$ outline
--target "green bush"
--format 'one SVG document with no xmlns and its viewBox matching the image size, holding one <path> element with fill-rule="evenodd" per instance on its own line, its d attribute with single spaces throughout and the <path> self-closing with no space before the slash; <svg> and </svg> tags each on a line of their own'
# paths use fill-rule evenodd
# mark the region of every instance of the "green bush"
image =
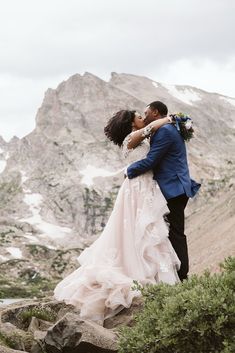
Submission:
<svg viewBox="0 0 235 353">
<path fill-rule="evenodd" d="M 43 298 L 49 294 L 51 295 L 54 288 L 58 281 L 51 280 L 44 278 L 40 278 L 38 277 L 33 280 L 31 279 L 26 282 L 19 277 L 18 279 L 7 277 L 1 277 L 0 273 L 0 299 L 11 298 Z"/>
<path fill-rule="evenodd" d="M 201 276 L 194 275 L 188 280 L 173 286 L 165 284 L 152 285 L 142 288 L 137 285 L 137 287 L 142 293 L 144 301 L 144 309 L 135 317 L 134 326 L 122 328 L 120 332 L 119 347 L 119 353 L 235 353 L 235 258 L 229 257 L 222 266 L 223 272 L 211 275 L 207 271 Z"/>
<path fill-rule="evenodd" d="M 35 307 L 27 309 L 19 313 L 18 317 L 22 324 L 26 327 L 29 325 L 32 318 L 33 317 L 43 320 L 51 322 L 55 321 L 57 313 L 56 315 L 55 311 L 49 308 Z"/>
</svg>

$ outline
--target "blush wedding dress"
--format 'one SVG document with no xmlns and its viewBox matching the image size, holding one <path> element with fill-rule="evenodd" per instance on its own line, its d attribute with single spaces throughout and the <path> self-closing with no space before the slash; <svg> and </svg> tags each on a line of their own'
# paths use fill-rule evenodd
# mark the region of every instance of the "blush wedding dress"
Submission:
<svg viewBox="0 0 235 353">
<path fill-rule="evenodd" d="M 180 281 L 176 272 L 180 266 L 180 262 L 168 238 L 168 229 L 163 218 L 164 213 L 168 212 L 165 200 L 157 184 L 153 179 L 151 170 L 142 175 L 130 180 L 126 177 L 120 188 L 110 217 L 102 233 L 96 241 L 82 252 L 78 258 L 81 266 L 60 282 L 53 291 L 55 299 L 64 301 L 68 304 L 72 304 L 79 309 L 81 318 L 101 322 L 107 318 L 113 316 L 123 309 L 131 306 L 133 298 L 140 295 L 138 291 L 133 289 L 133 280 L 137 281 L 142 285 L 162 282 L 173 284 Z M 129 164 L 145 157 L 149 150 L 149 143 L 146 139 L 134 149 L 127 149 L 127 145 L 131 138 L 132 133 L 125 138 L 122 146 L 123 154 Z"/>
</svg>

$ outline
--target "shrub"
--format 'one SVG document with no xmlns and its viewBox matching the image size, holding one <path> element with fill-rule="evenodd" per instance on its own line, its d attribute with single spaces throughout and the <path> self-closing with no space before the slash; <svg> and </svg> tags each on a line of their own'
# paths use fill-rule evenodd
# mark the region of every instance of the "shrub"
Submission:
<svg viewBox="0 0 235 353">
<path fill-rule="evenodd" d="M 133 327 L 126 327 L 121 329 L 119 343 L 119 353 L 231 353 L 235 351 L 235 258 L 229 257 L 222 266 L 223 270 L 222 273 L 210 275 L 208 271 L 201 276 L 194 275 L 187 281 L 171 286 L 166 284 L 150 285 L 143 288 L 137 285 L 137 287 L 142 293 L 144 301 L 144 308 L 135 318 L 135 322 Z"/>
<path fill-rule="evenodd" d="M 25 328 L 28 327 L 31 321 L 32 317 L 51 322 L 55 321 L 56 317 L 56 315 L 55 311 L 49 308 L 43 308 L 39 306 L 39 307 L 28 308 L 28 309 L 22 311 L 17 315 L 19 320 L 21 321 L 21 323 Z"/>
<path fill-rule="evenodd" d="M 13 278 L 5 278 L 0 276 L 0 299 L 11 298 L 42 298 L 51 293 L 58 281 L 51 280 L 44 278 L 40 278 L 38 277 L 33 280 L 32 279 L 26 282 L 20 278 L 17 279 Z"/>
</svg>

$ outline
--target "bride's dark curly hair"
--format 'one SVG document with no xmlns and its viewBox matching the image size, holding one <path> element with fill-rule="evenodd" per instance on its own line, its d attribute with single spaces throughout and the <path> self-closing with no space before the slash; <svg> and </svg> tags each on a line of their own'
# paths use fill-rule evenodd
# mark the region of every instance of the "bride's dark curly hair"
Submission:
<svg viewBox="0 0 235 353">
<path fill-rule="evenodd" d="M 108 122 L 104 129 L 104 132 L 108 139 L 112 141 L 113 143 L 118 145 L 120 147 L 122 144 L 126 136 L 131 133 L 132 129 L 132 123 L 134 120 L 136 111 L 125 110 L 121 110 L 116 113 Z"/>
</svg>

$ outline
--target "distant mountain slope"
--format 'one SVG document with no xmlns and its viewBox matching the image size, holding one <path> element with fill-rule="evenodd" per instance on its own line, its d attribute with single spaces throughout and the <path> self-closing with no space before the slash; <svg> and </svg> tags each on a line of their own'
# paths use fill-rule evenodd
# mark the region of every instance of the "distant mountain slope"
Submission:
<svg viewBox="0 0 235 353">
<path fill-rule="evenodd" d="M 0 139 L 0 215 L 1 235 L 0 264 L 20 257 L 22 261 L 27 255 L 25 244 L 36 244 L 60 248 L 76 248 L 83 247 L 97 237 L 102 230 L 108 218 L 119 186 L 123 179 L 122 169 L 125 164 L 118 148 L 107 141 L 103 132 L 104 125 L 114 112 L 121 109 L 135 109 L 142 112 L 147 104 L 154 100 L 163 100 L 168 106 L 170 112 L 182 111 L 191 115 L 195 123 L 196 137 L 187 145 L 192 176 L 203 183 L 201 194 L 190 203 L 187 212 L 187 225 L 192 267 L 192 271 L 199 271 L 208 266 L 216 268 L 219 261 L 235 251 L 234 239 L 235 219 L 234 213 L 235 111 L 235 99 L 212 93 L 188 86 L 170 86 L 155 82 L 148 78 L 134 75 L 113 73 L 109 83 L 89 73 L 82 75 L 76 74 L 60 84 L 55 90 L 48 89 L 36 117 L 36 128 L 28 135 L 21 139 L 15 138 L 8 143 Z M 24 239 L 22 245 L 20 240 L 23 235 Z M 40 258 L 37 262 L 40 271 Z M 15 272 L 17 276 L 18 267 L 16 266 Z M 50 267 L 46 271 L 50 275 Z"/>
</svg>

